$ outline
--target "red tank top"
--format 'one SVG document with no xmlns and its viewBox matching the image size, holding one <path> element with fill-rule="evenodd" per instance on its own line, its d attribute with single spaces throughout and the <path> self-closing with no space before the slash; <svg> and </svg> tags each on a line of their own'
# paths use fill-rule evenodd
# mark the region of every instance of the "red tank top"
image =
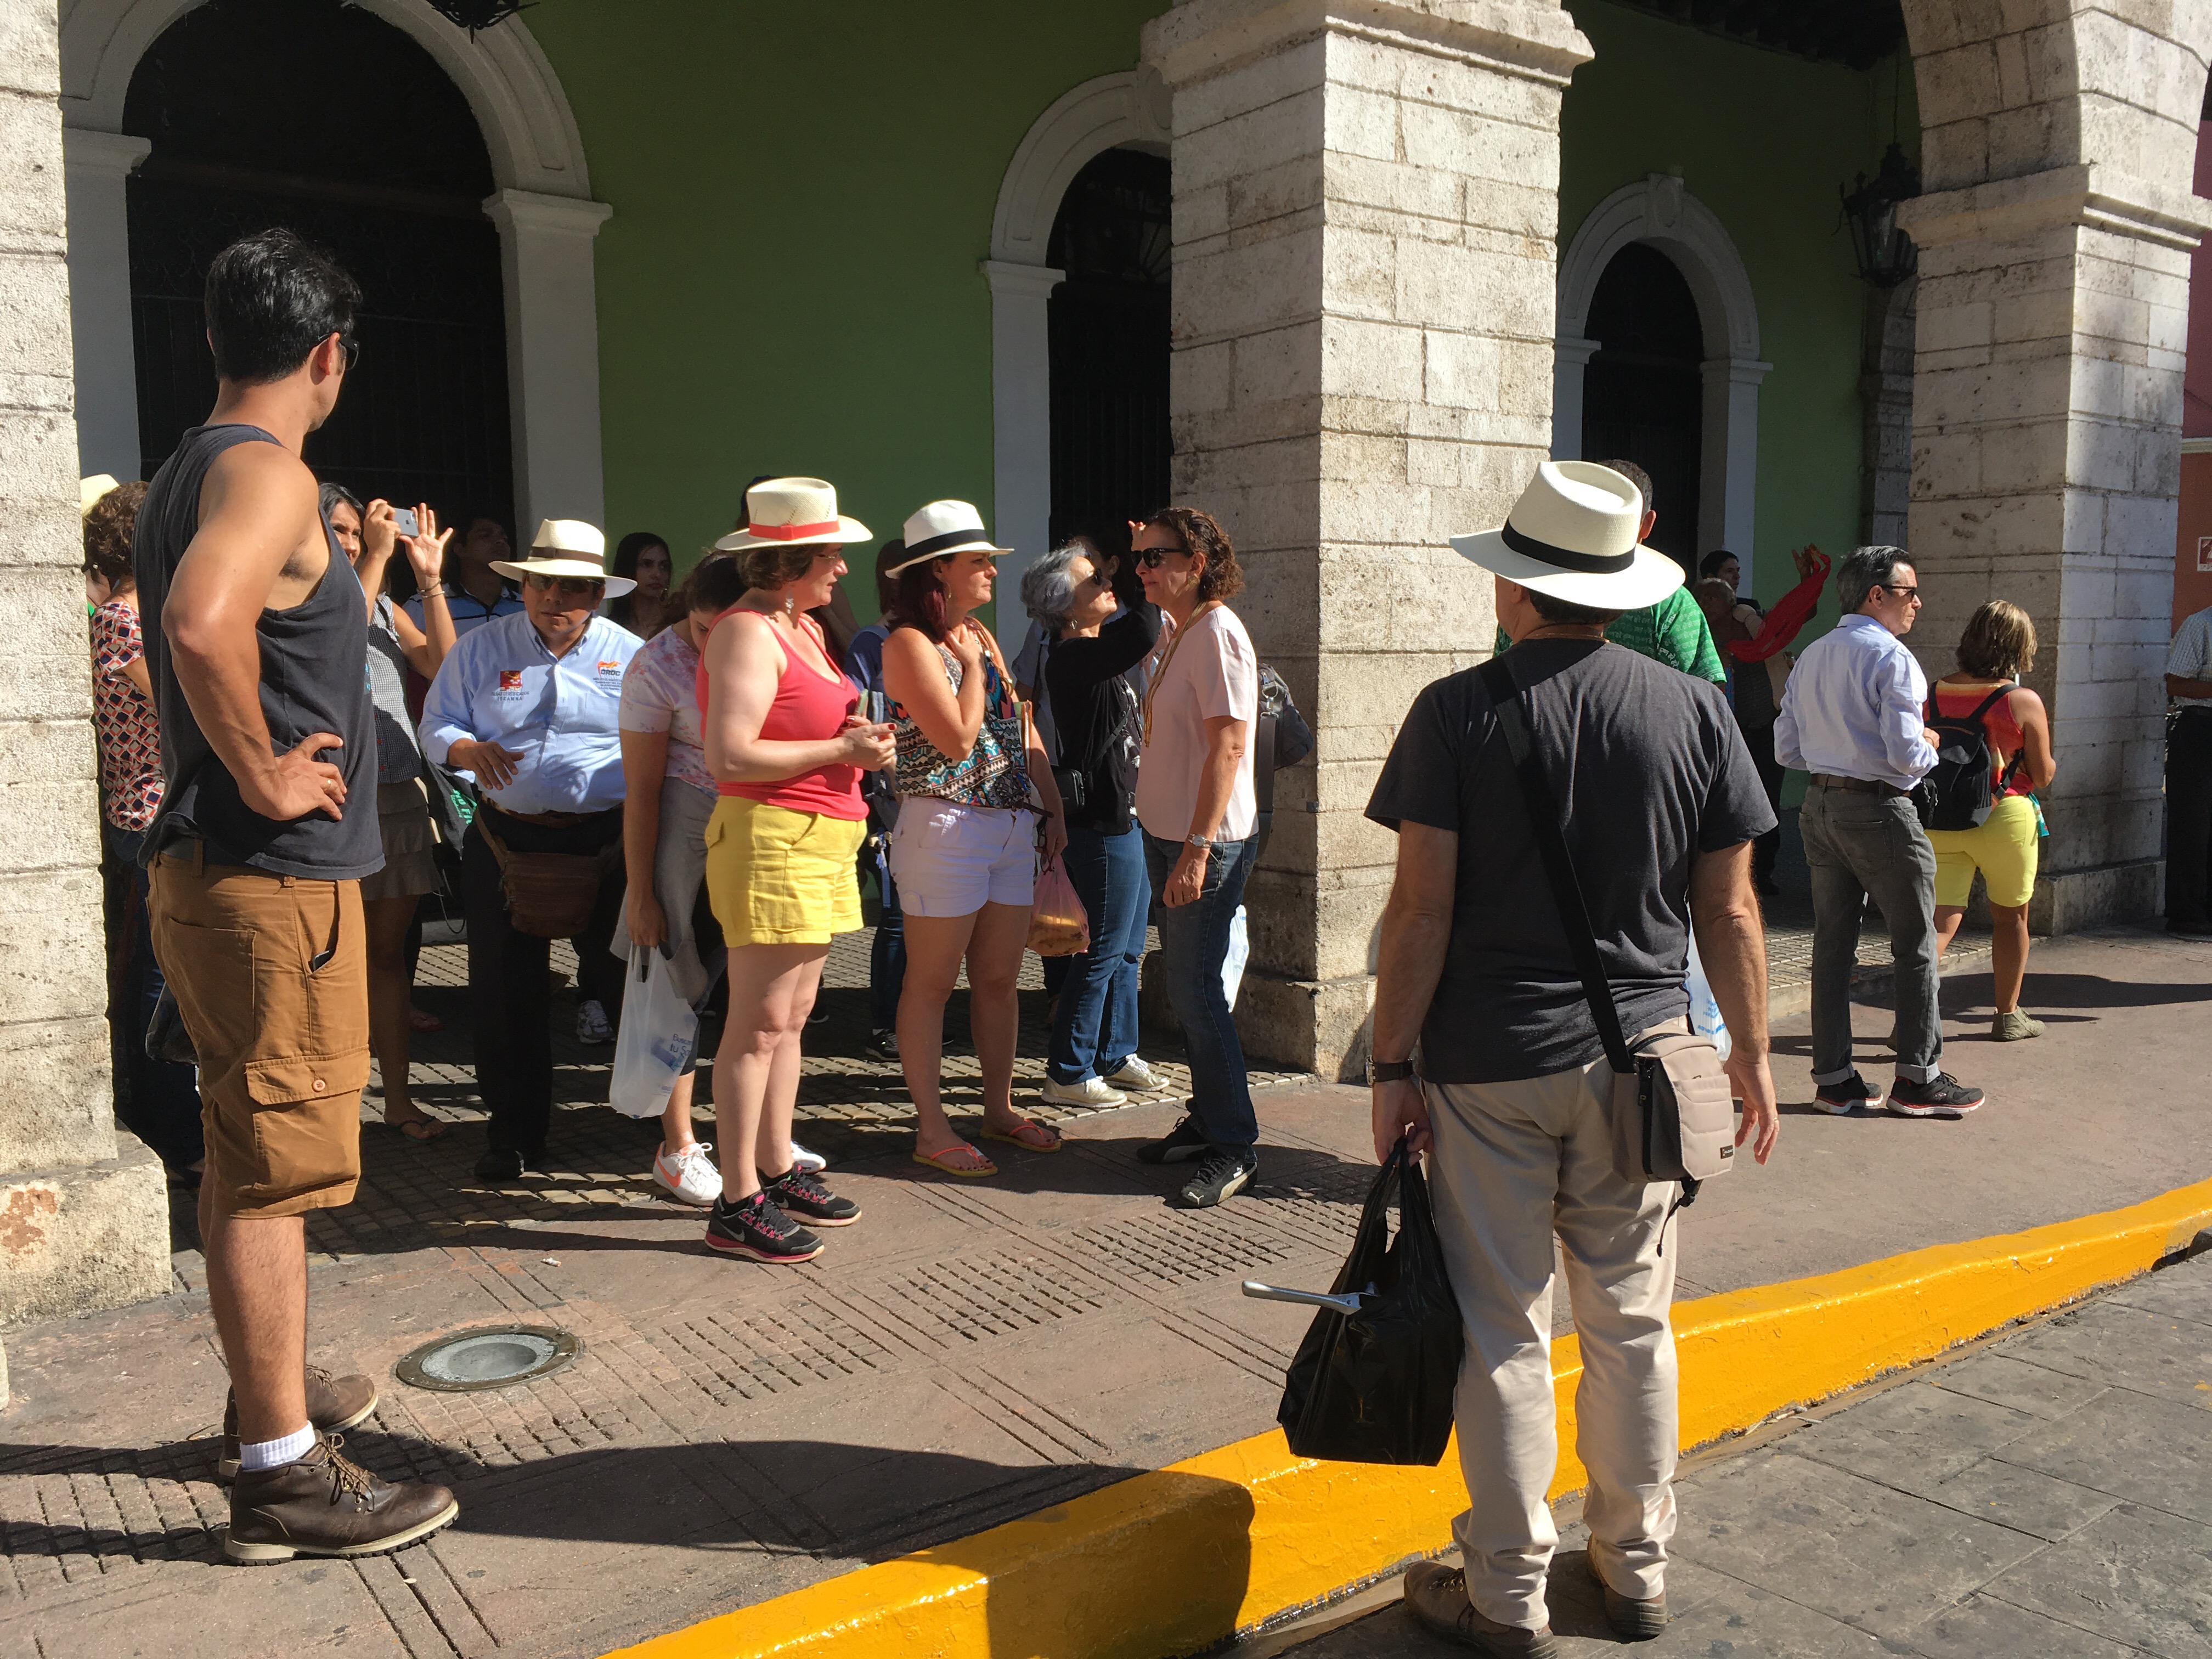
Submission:
<svg viewBox="0 0 2212 1659">
<path fill-rule="evenodd" d="M 1981 719 L 1994 759 L 1993 787 L 2002 781 L 2006 765 L 2020 753 L 2024 744 L 2024 733 L 2009 709 L 2009 693 L 1991 705 Z M 1936 681 L 1932 687 L 1936 708 L 1942 715 L 1962 717 L 1972 714 L 1994 687 L 1960 687 Z M 2024 763 L 2001 793 L 2026 796 L 2034 791 Z"/>
<path fill-rule="evenodd" d="M 858 705 L 859 692 L 842 675 L 830 680 L 816 667 L 799 659 L 778 635 L 776 641 L 784 654 L 775 695 L 760 730 L 762 738 L 781 741 L 822 741 L 836 736 Z M 768 782 L 719 782 L 719 794 L 747 799 L 792 811 L 858 822 L 867 816 L 860 790 L 860 769 L 846 763 L 821 766 L 790 778 Z M 708 709 L 709 684 L 704 649 L 696 678 L 696 696 L 703 721 Z M 800 621 L 826 664 L 827 653 L 817 628 L 809 617 Z M 732 613 L 726 611 L 715 619 L 715 627 Z"/>
</svg>

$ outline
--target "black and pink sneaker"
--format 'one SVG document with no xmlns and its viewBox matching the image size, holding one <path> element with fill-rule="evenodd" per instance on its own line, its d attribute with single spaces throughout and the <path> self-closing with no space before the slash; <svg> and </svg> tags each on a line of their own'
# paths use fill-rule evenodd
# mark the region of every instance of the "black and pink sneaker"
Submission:
<svg viewBox="0 0 2212 1659">
<path fill-rule="evenodd" d="M 817 1174 L 796 1165 L 788 1172 L 765 1181 L 764 1189 L 777 1207 L 816 1226 L 843 1226 L 860 1219 L 862 1211 L 856 1202 L 833 1194 Z"/>
<path fill-rule="evenodd" d="M 763 1191 L 733 1204 L 726 1199 L 717 1199 L 710 1212 L 704 1240 L 712 1249 L 771 1264 L 787 1265 L 807 1261 L 820 1253 L 824 1246 L 817 1236 L 792 1220 Z"/>
</svg>

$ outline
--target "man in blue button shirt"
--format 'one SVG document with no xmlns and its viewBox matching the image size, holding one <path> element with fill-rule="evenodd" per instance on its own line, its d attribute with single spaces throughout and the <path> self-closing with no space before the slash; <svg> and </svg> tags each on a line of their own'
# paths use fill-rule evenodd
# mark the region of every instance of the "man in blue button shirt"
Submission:
<svg viewBox="0 0 2212 1659">
<path fill-rule="evenodd" d="M 522 583 L 523 611 L 491 620 L 456 642 L 426 697 L 421 736 L 428 759 L 473 778 L 483 803 L 464 842 L 461 887 L 467 923 L 472 1041 L 479 1093 L 489 1115 L 488 1148 L 476 1171 L 484 1180 L 511 1180 L 541 1166 L 551 1114 L 550 939 L 573 936 L 579 957 L 580 1034 L 606 1042 L 621 995 L 623 968 L 606 947 L 625 897 L 621 849 L 623 783 L 617 716 L 623 674 L 641 641 L 595 611 L 604 598 L 628 593 L 635 582 L 605 574 L 603 535 L 581 520 L 544 520 L 526 559 L 493 567 Z"/>
</svg>

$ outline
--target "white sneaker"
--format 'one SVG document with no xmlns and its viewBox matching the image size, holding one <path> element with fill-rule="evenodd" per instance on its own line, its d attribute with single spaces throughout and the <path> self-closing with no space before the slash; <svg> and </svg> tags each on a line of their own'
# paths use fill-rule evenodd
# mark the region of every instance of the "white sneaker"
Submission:
<svg viewBox="0 0 2212 1659">
<path fill-rule="evenodd" d="M 827 1168 L 827 1158 L 805 1148 L 794 1140 L 790 1145 L 793 1163 L 792 1167 L 811 1173 L 818 1173 Z"/>
<path fill-rule="evenodd" d="M 1164 1087 L 1164 1082 L 1140 1059 L 1132 1054 L 1117 1071 L 1106 1076 L 1104 1080 L 1115 1089 L 1133 1092 L 1147 1092 Z"/>
<path fill-rule="evenodd" d="M 1122 1103 L 1121 1093 L 1104 1079 L 1093 1076 L 1076 1084 L 1063 1084 L 1048 1076 L 1042 1085 L 1042 1097 L 1047 1103 L 1057 1105 L 1103 1107 L 1117 1106 Z"/>
<path fill-rule="evenodd" d="M 588 1045 L 602 1045 L 614 1042 L 617 1033 L 601 1002 L 596 1000 L 586 1000 L 579 1006 L 576 1020 L 576 1038 L 579 1042 Z"/>
<path fill-rule="evenodd" d="M 657 1153 L 652 1169 L 653 1182 L 677 1201 L 698 1207 L 710 1207 L 720 1195 L 723 1188 L 720 1173 L 711 1155 L 712 1142 L 694 1142 L 676 1154 Z"/>
</svg>

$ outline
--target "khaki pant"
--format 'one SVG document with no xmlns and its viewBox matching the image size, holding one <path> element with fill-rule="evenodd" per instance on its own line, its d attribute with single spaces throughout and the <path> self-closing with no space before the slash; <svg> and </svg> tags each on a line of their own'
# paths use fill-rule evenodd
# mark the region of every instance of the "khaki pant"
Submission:
<svg viewBox="0 0 2212 1659">
<path fill-rule="evenodd" d="M 1470 1509 L 1455 1522 L 1472 1603 L 1490 1620 L 1530 1628 L 1546 1623 L 1545 1577 L 1558 1539 L 1546 1498 L 1558 1463 L 1550 1355 L 1556 1233 L 1583 1363 L 1577 1397 L 1577 1452 L 1589 1475 L 1585 1514 L 1594 1560 L 1615 1591 L 1641 1599 L 1659 1595 L 1676 1514 L 1671 1488 L 1678 1443 L 1675 1356 L 1669 1320 L 1675 1256 L 1660 1254 L 1662 1228 L 1676 1186 L 1631 1184 L 1615 1173 L 1607 1105 L 1613 1073 L 1601 1057 L 1592 1065 L 1539 1079 L 1488 1085 L 1429 1085 L 1434 1133 L 1431 1189 L 1436 1220 L 1468 1343 L 1453 1407 Z"/>
<path fill-rule="evenodd" d="M 350 1202 L 359 1176 L 359 1105 L 369 1070 L 366 949 L 358 884 L 272 875 L 251 867 L 207 864 L 169 852 L 155 859 L 149 870 L 151 932 L 155 951 L 198 1054 L 207 1160 L 203 1183 L 219 1214 L 252 1218 L 285 1216 Z"/>
</svg>

